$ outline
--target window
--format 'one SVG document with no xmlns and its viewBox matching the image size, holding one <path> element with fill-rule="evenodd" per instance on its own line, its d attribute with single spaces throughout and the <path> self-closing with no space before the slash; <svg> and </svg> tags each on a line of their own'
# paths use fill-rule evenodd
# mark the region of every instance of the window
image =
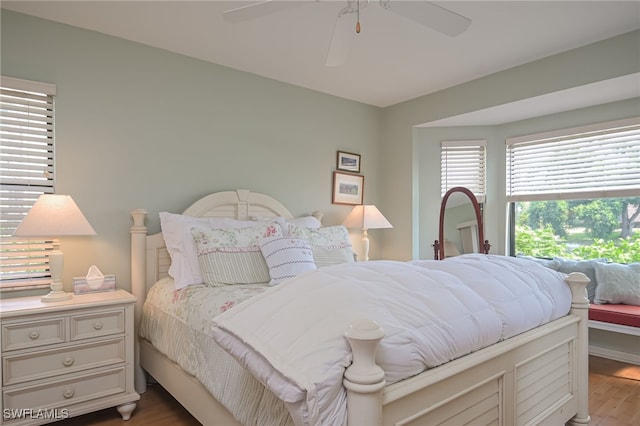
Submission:
<svg viewBox="0 0 640 426">
<path fill-rule="evenodd" d="M 507 200 L 510 204 L 510 255 L 521 254 L 543 257 L 561 256 L 579 259 L 602 258 L 621 263 L 640 261 L 640 117 L 516 138 L 507 139 Z"/>
<path fill-rule="evenodd" d="M 48 266 L 47 253 L 52 247 L 51 241 L 38 241 L 19 239 L 12 236 L 15 229 L 41 194 L 54 192 L 54 104 L 55 86 L 47 84 L 2 77 L 0 83 L 0 236 L 2 240 L 0 247 L 0 289 L 17 288 L 27 286 L 48 285 L 50 276 Z"/>
<path fill-rule="evenodd" d="M 451 188 L 460 186 L 465 187 L 472 191 L 480 203 L 483 203 L 485 198 L 485 170 L 486 140 L 467 140 L 465 141 L 443 141 L 441 145 L 441 197 Z"/>
</svg>

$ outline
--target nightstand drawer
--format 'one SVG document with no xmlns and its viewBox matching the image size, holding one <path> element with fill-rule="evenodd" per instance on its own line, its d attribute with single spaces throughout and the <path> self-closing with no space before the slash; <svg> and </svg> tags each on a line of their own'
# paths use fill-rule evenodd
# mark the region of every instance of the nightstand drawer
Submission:
<svg viewBox="0 0 640 426">
<path fill-rule="evenodd" d="M 125 329 L 125 316 L 123 308 L 118 310 L 114 310 L 98 312 L 92 312 L 89 314 L 77 315 L 71 316 L 71 325 L 70 330 L 71 340 L 77 340 L 114 334 L 124 333 Z"/>
<path fill-rule="evenodd" d="M 125 369 L 123 367 L 102 372 L 89 374 L 69 379 L 51 382 L 44 384 L 18 388 L 3 392 L 4 409 L 33 408 L 67 407 L 74 404 L 119 393 L 124 393 L 126 388 L 125 379 Z"/>
<path fill-rule="evenodd" d="M 120 363 L 124 363 L 126 358 L 124 337 L 109 340 L 64 347 L 56 349 L 37 352 L 28 352 L 3 357 L 3 384 L 6 386 L 27 381 L 50 377 L 75 372 L 92 368 L 97 368 Z"/>
<path fill-rule="evenodd" d="M 3 323 L 2 328 L 2 350 L 6 351 L 65 342 L 65 328 L 66 319 L 63 317 L 57 317 L 25 322 L 8 323 Z"/>
</svg>

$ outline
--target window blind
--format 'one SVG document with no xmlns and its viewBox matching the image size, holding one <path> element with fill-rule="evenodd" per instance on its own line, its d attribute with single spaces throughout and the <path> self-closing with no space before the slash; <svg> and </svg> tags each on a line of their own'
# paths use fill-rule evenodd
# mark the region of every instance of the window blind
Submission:
<svg viewBox="0 0 640 426">
<path fill-rule="evenodd" d="M 45 284 L 49 284 L 48 252 L 52 247 L 51 241 L 19 239 L 11 235 L 41 194 L 54 192 L 54 104 L 55 86 L 47 84 L 11 78 L 1 77 L 0 83 L 0 235 L 2 240 L 0 244 L 0 286 L 4 288 L 17 286 Z"/>
<path fill-rule="evenodd" d="M 512 202 L 563 199 L 582 199 L 635 196 L 640 196 L 640 117 L 547 133 L 507 139 L 507 200 Z"/>
<path fill-rule="evenodd" d="M 466 140 L 464 141 L 442 141 L 441 146 L 441 197 L 451 188 L 460 186 L 465 187 L 472 191 L 481 204 L 485 201 L 486 140 Z"/>
</svg>

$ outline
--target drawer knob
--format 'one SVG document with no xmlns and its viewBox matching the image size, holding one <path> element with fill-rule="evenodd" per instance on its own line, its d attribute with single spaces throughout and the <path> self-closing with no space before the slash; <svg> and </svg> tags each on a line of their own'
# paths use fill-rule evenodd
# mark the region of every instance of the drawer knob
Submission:
<svg viewBox="0 0 640 426">
<path fill-rule="evenodd" d="M 67 356 L 63 361 L 63 365 L 67 367 L 72 366 L 74 362 L 74 358 L 70 356 Z"/>
<path fill-rule="evenodd" d="M 74 393 L 74 392 L 73 388 L 69 388 L 71 387 L 67 388 L 66 388 L 63 393 L 64 398 L 70 399 L 69 398 L 73 397 Z"/>
<path fill-rule="evenodd" d="M 102 329 L 103 325 L 102 322 L 98 321 L 96 322 L 95 322 L 93 326 L 95 330 L 99 330 Z"/>
<path fill-rule="evenodd" d="M 39 333 L 36 329 L 29 334 L 30 339 L 35 340 L 39 338 Z"/>
</svg>

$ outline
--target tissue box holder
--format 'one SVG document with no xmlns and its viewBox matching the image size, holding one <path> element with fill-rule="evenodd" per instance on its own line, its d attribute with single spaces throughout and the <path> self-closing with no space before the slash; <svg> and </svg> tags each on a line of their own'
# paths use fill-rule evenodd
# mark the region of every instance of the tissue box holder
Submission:
<svg viewBox="0 0 640 426">
<path fill-rule="evenodd" d="M 91 288 L 88 284 L 85 277 L 73 277 L 74 289 L 74 293 L 79 294 L 110 291 L 115 291 L 116 288 L 115 275 L 104 275 L 104 282 L 100 286 L 95 288 Z"/>
</svg>

